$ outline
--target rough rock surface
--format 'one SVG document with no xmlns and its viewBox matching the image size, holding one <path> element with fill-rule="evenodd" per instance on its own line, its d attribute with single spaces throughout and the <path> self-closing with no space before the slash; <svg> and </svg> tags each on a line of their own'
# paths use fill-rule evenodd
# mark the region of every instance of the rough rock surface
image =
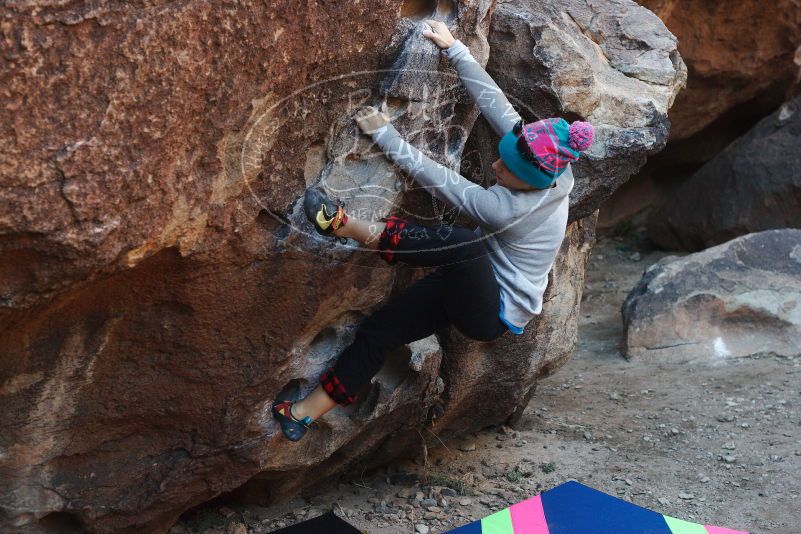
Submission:
<svg viewBox="0 0 801 534">
<path fill-rule="evenodd" d="M 669 256 L 652 265 L 629 295 L 622 307 L 624 326 L 623 350 L 626 357 L 658 362 L 669 360 L 723 359 L 769 353 L 790 357 L 801 356 L 801 229 L 783 229 L 749 234 L 709 249 L 680 258 Z"/>
<path fill-rule="evenodd" d="M 676 40 L 653 13 L 628 0 L 597 2 L 582 0 L 561 0 L 546 2 L 510 1 L 499 4 L 493 16 L 490 35 L 491 55 L 486 69 L 506 92 L 525 120 L 530 121 L 552 116 L 589 120 L 595 125 L 598 140 L 573 168 L 577 179 L 571 198 L 571 220 L 588 216 L 622 184 L 644 164 L 647 156 L 662 149 L 667 141 L 669 126 L 667 112 L 686 80 L 686 69 L 676 49 Z M 488 167 L 497 157 L 497 140 L 488 128 L 478 125 L 467 148 L 469 154 L 479 154 L 482 168 L 491 175 Z"/>
<path fill-rule="evenodd" d="M 664 205 L 677 188 L 701 167 L 766 116 L 772 113 L 793 94 L 792 86 L 798 87 L 801 70 L 801 6 L 794 0 L 763 2 L 755 0 L 639 0 L 640 4 L 654 11 L 678 39 L 678 49 L 688 68 L 687 87 L 678 96 L 669 114 L 671 125 L 670 138 L 667 148 L 648 161 L 639 174 L 618 189 L 601 211 L 598 223 L 600 229 L 612 227 L 627 220 L 645 208 Z"/>
<path fill-rule="evenodd" d="M 720 0 L 713 2 L 705 0 L 637 0 L 641 4 L 657 14 L 679 41 L 678 49 L 687 65 L 689 73 L 687 89 L 679 95 L 670 113 L 671 125 L 671 140 L 684 139 L 702 130 L 735 106 L 754 100 L 763 108 L 774 109 L 787 98 L 787 91 L 796 79 L 799 66 L 794 61 L 795 52 L 801 44 L 801 7 L 796 0 L 776 0 L 769 2 L 754 0 Z"/>
<path fill-rule="evenodd" d="M 376 256 L 316 237 L 304 221 L 297 201 L 306 186 L 321 183 L 346 200 L 359 216 L 372 217 L 415 204 L 404 191 L 404 179 L 357 131 L 351 119 L 354 107 L 387 98 L 402 134 L 443 163 L 457 165 L 477 112 L 431 44 L 420 40 L 418 19 L 433 16 L 446 20 L 482 63 L 487 61 L 491 0 L 347 3 L 257 2 L 224 3 L 195 0 L 181 3 L 7 3 L 2 6 L 3 105 L 0 118 L 0 406 L 0 530 L 40 532 L 71 526 L 93 532 L 162 532 L 184 510 L 236 487 L 262 498 L 287 497 L 350 469 L 378 464 L 419 445 L 419 428 L 432 419 L 453 434 L 507 417 L 532 394 L 535 377 L 567 358 L 575 341 L 575 314 L 595 217 L 577 220 L 594 212 L 603 197 L 595 187 L 576 188 L 574 204 L 579 206 L 554 271 L 548 310 L 522 338 L 504 337 L 505 352 L 444 334 L 445 350 L 432 337 L 399 350 L 355 406 L 326 415 L 319 430 L 299 444 L 289 444 L 276 430 L 267 410 L 281 390 L 307 391 L 352 337 L 356 324 L 410 277 L 406 270 L 387 268 Z M 489 354 L 508 359 L 507 412 L 475 414 L 471 409 L 487 389 L 457 387 L 492 375 Z M 655 101 L 628 119 L 646 128 L 670 101 L 640 86 L 628 87 Z M 618 180 L 612 174 L 591 176 L 597 185 Z M 662 43 L 672 39 L 663 27 L 652 27 Z M 473 354 L 460 368 L 456 354 Z M 325 46 L 308 47 L 310 35 Z M 423 65 L 419 78 L 407 73 Z M 564 29 L 579 38 L 578 26 Z"/>
<path fill-rule="evenodd" d="M 764 119 L 743 137 L 737 140 L 704 166 L 689 180 L 680 186 L 665 204 L 652 213 L 648 221 L 648 234 L 653 241 L 665 249 L 694 251 L 718 244 L 748 233 L 777 228 L 801 228 L 801 96 Z"/>
</svg>

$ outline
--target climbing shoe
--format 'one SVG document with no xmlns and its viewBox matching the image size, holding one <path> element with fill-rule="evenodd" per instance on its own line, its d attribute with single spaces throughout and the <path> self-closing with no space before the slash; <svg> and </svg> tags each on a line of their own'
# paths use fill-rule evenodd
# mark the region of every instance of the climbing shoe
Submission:
<svg viewBox="0 0 801 534">
<path fill-rule="evenodd" d="M 335 230 L 347 223 L 348 218 L 342 205 L 332 200 L 325 192 L 311 188 L 306 191 L 304 199 L 304 209 L 307 217 L 318 232 L 323 235 L 331 236 Z"/>
<path fill-rule="evenodd" d="M 285 436 L 292 441 L 297 441 L 301 439 L 312 425 L 314 421 L 308 416 L 299 420 L 294 417 L 291 412 L 291 406 L 295 403 L 286 400 L 284 401 L 276 401 L 272 406 L 272 413 L 274 418 L 278 421 Z"/>
</svg>

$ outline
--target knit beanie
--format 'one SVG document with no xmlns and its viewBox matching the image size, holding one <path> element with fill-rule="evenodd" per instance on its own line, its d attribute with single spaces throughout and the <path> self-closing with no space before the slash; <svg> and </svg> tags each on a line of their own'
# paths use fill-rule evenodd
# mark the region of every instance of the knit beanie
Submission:
<svg viewBox="0 0 801 534">
<path fill-rule="evenodd" d="M 576 121 L 571 124 L 560 118 L 550 118 L 523 125 L 519 135 L 523 138 L 531 153 L 533 161 L 524 158 L 518 149 L 518 136 L 512 131 L 507 132 L 501 139 L 498 146 L 500 155 L 505 164 L 518 178 L 539 189 L 547 189 L 566 169 L 568 164 L 578 160 L 580 153 L 587 150 L 592 144 L 594 137 L 594 127 L 588 122 Z"/>
</svg>

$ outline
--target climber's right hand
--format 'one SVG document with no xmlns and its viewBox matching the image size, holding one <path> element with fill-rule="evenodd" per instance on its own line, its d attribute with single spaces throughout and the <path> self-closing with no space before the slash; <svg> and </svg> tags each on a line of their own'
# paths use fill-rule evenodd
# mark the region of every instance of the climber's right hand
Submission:
<svg viewBox="0 0 801 534">
<path fill-rule="evenodd" d="M 441 49 L 449 48 L 455 42 L 455 38 L 453 37 L 445 23 L 431 19 L 425 21 L 427 25 L 432 29 L 430 30 L 423 30 L 422 35 L 428 38 L 433 42 Z"/>
</svg>

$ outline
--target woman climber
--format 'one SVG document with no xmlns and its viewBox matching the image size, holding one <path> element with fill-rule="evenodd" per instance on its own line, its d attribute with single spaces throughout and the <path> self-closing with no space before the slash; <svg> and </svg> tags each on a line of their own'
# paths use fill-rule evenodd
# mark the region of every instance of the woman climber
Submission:
<svg viewBox="0 0 801 534">
<path fill-rule="evenodd" d="M 307 190 L 304 200 L 305 213 L 320 234 L 342 238 L 351 238 L 378 252 L 389 265 L 398 260 L 414 266 L 438 267 L 428 275 L 414 283 L 362 322 L 352 344 L 343 351 L 334 365 L 320 376 L 320 384 L 305 399 L 295 402 L 278 398 L 271 409 L 287 438 L 295 442 L 303 437 L 312 422 L 339 404 L 348 405 L 355 401 L 356 394 L 380 370 L 389 351 L 427 336 L 451 324 L 468 338 L 490 342 L 509 330 L 519 335 L 534 315 L 540 314 L 549 272 L 565 235 L 570 195 L 574 182 L 570 164 L 592 145 L 594 131 L 591 124 L 577 121 L 570 124 L 558 117 L 525 124 L 498 86 L 442 21 L 427 20 L 430 29 L 421 34 L 435 43 L 455 67 L 462 82 L 500 139 L 498 147 L 500 158 L 492 164 L 497 184 L 486 189 L 428 158 L 401 138 L 386 113 L 369 106 L 359 110 L 354 118 L 362 132 L 370 136 L 386 155 L 434 196 L 464 211 L 480 226 L 475 232 L 461 227 L 417 225 L 392 215 L 378 223 L 349 217 L 343 206 L 315 188 Z"/>
</svg>

